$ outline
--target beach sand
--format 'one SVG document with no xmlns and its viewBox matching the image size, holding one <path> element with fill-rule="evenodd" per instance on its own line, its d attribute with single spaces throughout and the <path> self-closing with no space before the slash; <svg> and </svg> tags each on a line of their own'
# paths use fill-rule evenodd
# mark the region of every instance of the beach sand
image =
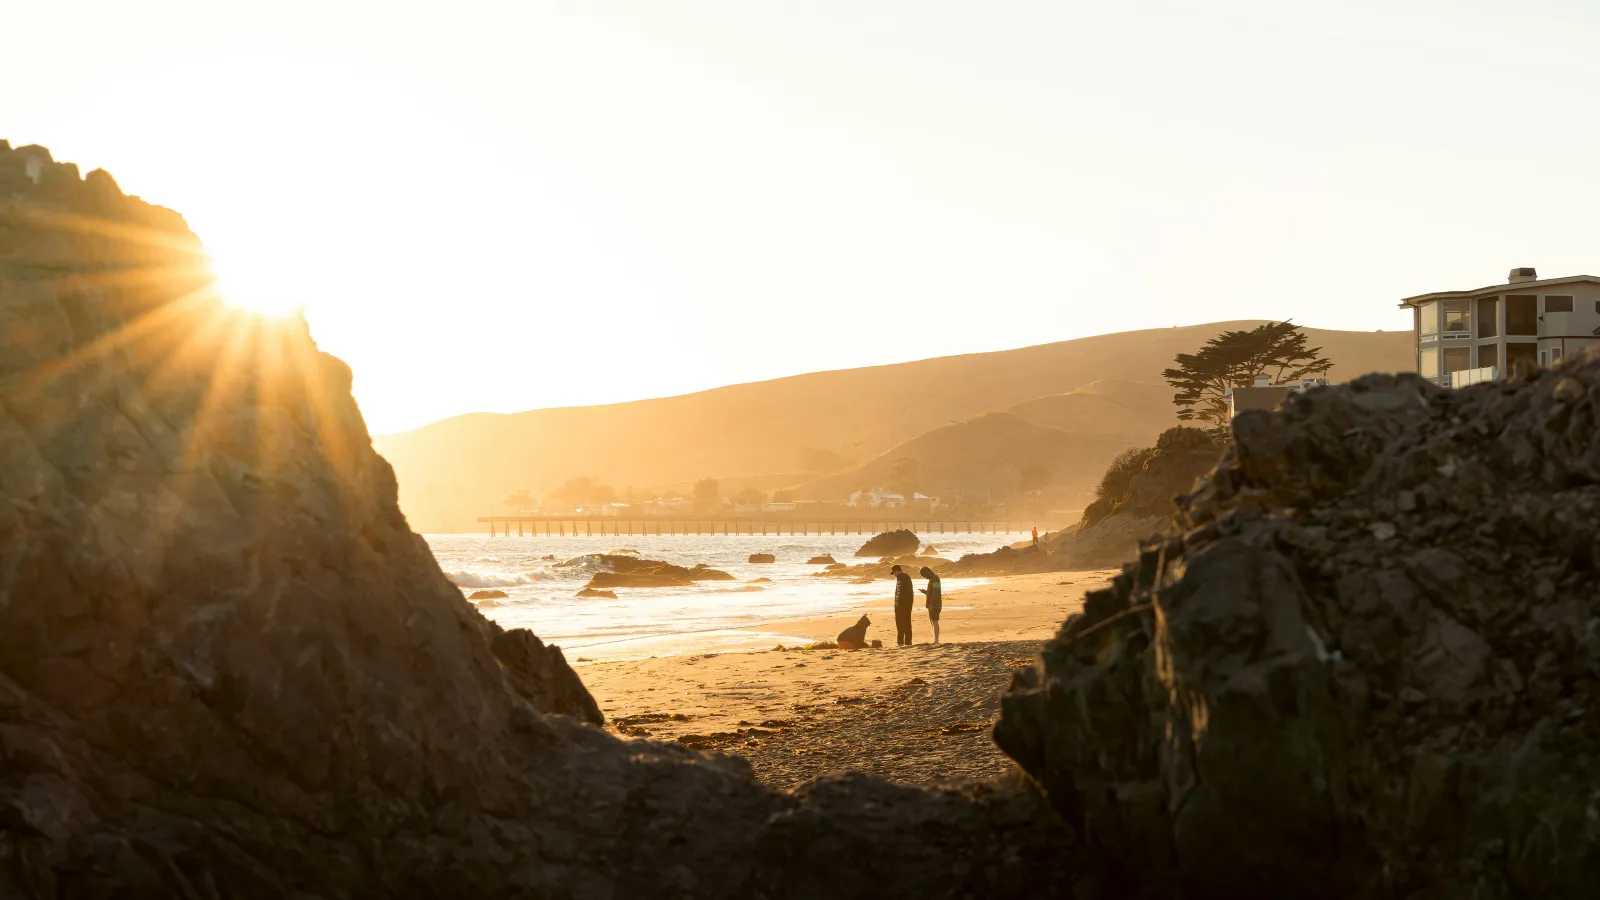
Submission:
<svg viewBox="0 0 1600 900">
<path fill-rule="evenodd" d="M 820 775 L 857 770 L 905 783 L 925 784 L 946 777 L 981 777 L 997 774 L 1011 764 L 992 743 L 989 732 L 1014 668 L 1030 665 L 1040 646 L 1081 603 L 1084 591 L 1104 585 L 1112 570 L 1013 576 L 945 595 L 940 644 L 934 644 L 920 595 L 913 619 L 914 646 L 895 649 L 892 604 L 887 598 L 868 601 L 851 612 L 830 617 L 761 624 L 759 628 L 830 641 L 865 612 L 873 621 L 867 638 L 885 640 L 885 649 L 854 651 L 792 649 L 666 657 L 614 662 L 578 662 L 575 668 L 607 716 L 607 727 L 630 737 L 672 741 L 747 757 L 758 779 L 783 788 Z"/>
</svg>

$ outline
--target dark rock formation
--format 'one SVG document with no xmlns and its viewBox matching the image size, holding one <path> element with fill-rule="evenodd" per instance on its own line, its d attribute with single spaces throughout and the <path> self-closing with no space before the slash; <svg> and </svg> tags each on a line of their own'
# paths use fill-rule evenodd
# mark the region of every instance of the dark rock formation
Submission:
<svg viewBox="0 0 1600 900">
<path fill-rule="evenodd" d="M 862 778 L 819 782 L 791 796 L 758 786 L 740 760 L 644 741 L 622 742 L 591 725 L 600 713 L 559 652 L 524 630 L 505 631 L 477 614 L 400 516 L 391 468 L 373 452 L 343 364 L 316 349 L 301 319 L 269 320 L 225 309 L 210 295 L 198 244 L 178 215 L 121 195 L 109 176 L 84 180 L 40 151 L 0 150 L 0 607 L 0 896 L 8 898 L 672 897 L 1067 896 L 1077 857 L 1033 791 L 1006 783 L 921 792 Z"/>
<path fill-rule="evenodd" d="M 881 533 L 871 538 L 854 553 L 855 557 L 896 557 L 915 554 L 921 542 L 917 535 L 909 530 L 902 529 L 894 531 Z"/>
<path fill-rule="evenodd" d="M 749 556 L 747 562 L 751 564 L 768 564 L 775 563 L 776 559 L 774 555 L 769 553 L 756 553 Z"/>
<path fill-rule="evenodd" d="M 577 592 L 576 596 L 587 598 L 618 599 L 617 594 L 613 591 L 586 587 Z"/>
<path fill-rule="evenodd" d="M 503 599 L 507 599 L 509 595 L 505 592 L 497 589 L 476 590 L 468 596 L 469 600 Z"/>
<path fill-rule="evenodd" d="M 1349 385 L 1297 394 L 1278 412 L 1248 412 L 1234 422 L 1235 443 L 1162 533 L 1045 648 L 1040 665 L 1017 676 L 994 735 L 1039 782 L 1058 809 L 1090 838 L 1094 856 L 1119 870 L 1123 889 L 1195 897 L 1586 897 L 1600 884 L 1600 715 L 1600 354 L 1525 378 L 1451 391 L 1410 376 L 1368 376 Z"/>
<path fill-rule="evenodd" d="M 592 576 L 587 587 L 597 589 L 637 587 L 668 587 L 691 586 L 695 581 L 735 580 L 731 574 L 699 564 L 691 568 L 656 560 L 639 559 L 629 555 L 603 554 L 566 561 L 562 566 L 576 566 L 591 560 L 596 561 L 605 568 Z"/>
<path fill-rule="evenodd" d="M 837 561 L 830 555 L 823 555 L 810 558 L 807 562 L 808 565 L 834 565 Z"/>
</svg>

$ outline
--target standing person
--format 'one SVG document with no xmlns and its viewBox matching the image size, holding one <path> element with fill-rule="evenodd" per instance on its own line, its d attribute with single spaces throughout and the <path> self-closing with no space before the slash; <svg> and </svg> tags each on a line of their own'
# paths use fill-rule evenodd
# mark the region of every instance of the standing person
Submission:
<svg viewBox="0 0 1600 900">
<path fill-rule="evenodd" d="M 1036 549 L 1039 545 L 1039 536 L 1037 527 L 1035 525 L 1032 529 L 1032 544 Z"/>
<path fill-rule="evenodd" d="M 942 586 L 939 576 L 928 567 L 924 566 L 920 571 L 920 575 L 926 579 L 928 586 L 921 591 L 925 594 L 925 603 L 933 634 L 933 643 L 940 643 L 940 626 L 939 621 L 942 608 Z"/>
<path fill-rule="evenodd" d="M 890 569 L 896 580 L 894 605 L 897 633 L 897 646 L 908 646 L 912 644 L 911 616 L 915 593 L 911 577 L 897 564 Z"/>
</svg>

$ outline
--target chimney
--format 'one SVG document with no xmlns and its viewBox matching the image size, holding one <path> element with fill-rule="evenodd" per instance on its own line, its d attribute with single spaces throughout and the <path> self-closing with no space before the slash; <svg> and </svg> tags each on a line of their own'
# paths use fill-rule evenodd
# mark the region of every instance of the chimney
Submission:
<svg viewBox="0 0 1600 900">
<path fill-rule="evenodd" d="M 1538 276 L 1535 268 L 1530 267 L 1512 268 L 1509 274 L 1509 283 L 1515 283 L 1524 282 L 1537 280 Z"/>
</svg>

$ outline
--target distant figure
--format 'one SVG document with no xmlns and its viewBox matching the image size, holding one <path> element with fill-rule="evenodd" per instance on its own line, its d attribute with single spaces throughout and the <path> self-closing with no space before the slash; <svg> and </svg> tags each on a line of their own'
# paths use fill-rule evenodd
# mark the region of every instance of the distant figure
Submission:
<svg viewBox="0 0 1600 900">
<path fill-rule="evenodd" d="M 926 579 L 928 586 L 921 591 L 925 594 L 925 603 L 933 634 L 934 643 L 940 643 L 940 625 L 939 621 L 942 608 L 942 586 L 940 578 L 933 570 L 926 566 L 921 568 L 920 575 Z"/>
<path fill-rule="evenodd" d="M 894 565 L 891 570 L 896 580 L 894 604 L 897 630 L 897 646 L 908 646 L 912 644 L 911 614 L 914 602 L 915 592 L 911 578 L 899 565 Z"/>
<path fill-rule="evenodd" d="M 837 642 L 839 649 L 846 650 L 866 649 L 869 645 L 865 636 L 867 628 L 872 624 L 867 616 L 863 615 L 856 624 L 844 630 L 838 635 Z"/>
<path fill-rule="evenodd" d="M 1036 549 L 1039 545 L 1039 535 L 1037 527 L 1035 525 L 1032 529 L 1032 544 Z"/>
</svg>

